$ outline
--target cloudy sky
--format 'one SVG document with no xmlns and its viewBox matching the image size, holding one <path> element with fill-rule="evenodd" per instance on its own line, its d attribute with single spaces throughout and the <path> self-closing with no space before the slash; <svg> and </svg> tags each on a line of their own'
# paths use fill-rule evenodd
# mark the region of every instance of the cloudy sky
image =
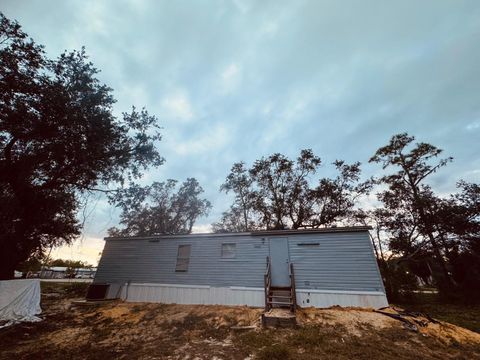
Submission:
<svg viewBox="0 0 480 360">
<path fill-rule="evenodd" d="M 1 9 L 8 18 L 17 19 L 28 34 L 44 46 L 51 57 L 84 46 L 92 61 L 101 71 L 100 79 L 113 88 L 117 102 L 115 111 L 119 114 L 133 105 L 146 108 L 158 117 L 164 136 L 159 149 L 168 162 L 161 167 L 145 174 L 143 182 L 196 177 L 205 189 L 205 196 L 214 204 L 210 217 L 199 220 L 196 231 L 208 231 L 209 227 L 229 205 L 229 198 L 218 191 L 232 164 L 242 160 L 250 163 L 262 156 L 278 151 L 294 158 L 302 148 L 312 148 L 324 161 L 321 175 L 332 175 L 332 168 L 328 164 L 337 158 L 365 163 L 378 147 L 385 144 L 392 134 L 407 131 L 421 141 L 429 142 L 444 149 L 456 161 L 432 178 L 432 186 L 441 193 L 452 191 L 458 179 L 480 182 L 480 2 L 455 0 L 447 1 L 277 1 L 159 1 L 135 0 L 127 1 L 1 0 Z M 92 199 L 83 236 L 72 246 L 55 250 L 53 256 L 85 260 L 96 264 L 107 228 L 116 224 L 119 213 L 100 198 Z M 379 172 L 378 166 L 364 164 L 364 176 Z"/>
</svg>

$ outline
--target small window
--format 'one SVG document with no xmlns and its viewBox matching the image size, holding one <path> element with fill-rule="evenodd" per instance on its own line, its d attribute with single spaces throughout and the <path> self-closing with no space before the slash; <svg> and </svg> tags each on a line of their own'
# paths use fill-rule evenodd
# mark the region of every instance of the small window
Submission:
<svg viewBox="0 0 480 360">
<path fill-rule="evenodd" d="M 175 271 L 178 272 L 184 272 L 188 271 L 189 262 L 191 250 L 191 245 L 179 245 L 178 248 L 177 259 Z"/>
<path fill-rule="evenodd" d="M 224 258 L 235 258 L 236 256 L 236 244 L 234 243 L 224 243 L 222 244 L 221 253 L 221 257 Z"/>
</svg>

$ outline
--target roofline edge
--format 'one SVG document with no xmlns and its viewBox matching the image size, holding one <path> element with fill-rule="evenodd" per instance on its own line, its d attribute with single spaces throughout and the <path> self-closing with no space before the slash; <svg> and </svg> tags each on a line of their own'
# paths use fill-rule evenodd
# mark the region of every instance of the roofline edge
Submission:
<svg viewBox="0 0 480 360">
<path fill-rule="evenodd" d="M 344 232 L 359 232 L 372 230 L 372 226 L 353 226 L 351 227 L 333 227 L 329 228 L 307 229 L 269 230 L 263 230 L 248 232 L 215 233 L 201 233 L 179 234 L 172 234 L 141 236 L 122 236 L 104 237 L 105 241 L 109 240 L 136 239 L 141 240 L 156 239 L 200 237 L 223 237 L 246 236 L 275 236 L 299 234 L 335 233 Z"/>
</svg>

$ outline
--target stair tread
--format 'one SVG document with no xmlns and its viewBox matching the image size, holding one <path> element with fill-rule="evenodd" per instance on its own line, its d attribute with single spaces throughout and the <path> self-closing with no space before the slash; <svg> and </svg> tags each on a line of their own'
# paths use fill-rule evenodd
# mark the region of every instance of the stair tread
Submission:
<svg viewBox="0 0 480 360">
<path fill-rule="evenodd" d="M 267 296 L 270 298 L 281 298 L 290 299 L 293 297 L 291 296 L 286 296 L 272 295 Z"/>
<path fill-rule="evenodd" d="M 274 304 L 289 305 L 293 305 L 293 303 L 291 302 L 284 302 L 272 301 L 268 301 L 269 304 Z"/>
</svg>

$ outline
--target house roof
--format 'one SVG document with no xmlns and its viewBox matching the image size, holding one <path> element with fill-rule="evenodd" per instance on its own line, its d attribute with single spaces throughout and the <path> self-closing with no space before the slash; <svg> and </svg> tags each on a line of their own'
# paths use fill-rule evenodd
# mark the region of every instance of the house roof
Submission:
<svg viewBox="0 0 480 360">
<path fill-rule="evenodd" d="M 287 235 L 306 234 L 329 233 L 354 232 L 363 232 L 373 229 L 369 226 L 354 226 L 350 227 L 336 227 L 312 229 L 280 230 L 264 230 L 249 232 L 225 233 L 197 233 L 177 235 L 167 235 L 169 234 L 161 235 L 145 236 L 123 237 L 106 237 L 105 240 L 139 239 L 139 240 L 146 239 L 160 239 L 183 238 L 194 238 L 217 237 L 253 236 L 280 236 Z"/>
</svg>

